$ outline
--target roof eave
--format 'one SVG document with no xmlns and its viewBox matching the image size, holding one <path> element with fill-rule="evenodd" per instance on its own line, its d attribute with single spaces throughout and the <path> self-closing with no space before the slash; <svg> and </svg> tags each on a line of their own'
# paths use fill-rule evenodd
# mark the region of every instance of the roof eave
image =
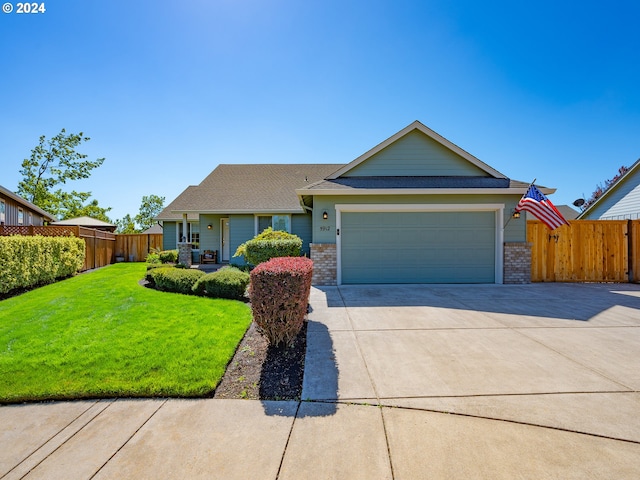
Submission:
<svg viewBox="0 0 640 480">
<path fill-rule="evenodd" d="M 580 213 L 576 219 L 579 220 L 583 218 L 590 211 L 612 192 L 616 190 L 631 176 L 632 172 L 640 168 L 640 159 L 638 159 L 629 169 L 625 174 L 620 177 L 617 182 L 608 189 L 588 207 Z"/>
<path fill-rule="evenodd" d="M 7 196 L 20 204 L 24 207 L 28 208 L 40 214 L 45 220 L 50 221 L 58 221 L 57 217 L 45 211 L 36 205 L 32 203 L 20 196 L 9 190 L 5 188 L 0 186 L 0 191 Z"/>
<path fill-rule="evenodd" d="M 452 195 L 474 195 L 489 194 L 512 195 L 522 195 L 527 192 L 528 187 L 512 187 L 508 188 L 408 188 L 384 189 L 319 189 L 315 190 L 311 189 L 301 189 L 296 191 L 299 197 L 311 195 L 416 195 L 435 195 L 439 194 Z M 539 188 L 541 192 L 547 195 L 555 193 L 556 189 L 552 188 Z"/>
<path fill-rule="evenodd" d="M 291 208 L 269 209 L 239 209 L 217 210 L 171 210 L 170 213 L 177 214 L 187 214 L 210 215 L 221 215 L 244 214 L 287 214 L 304 213 L 303 209 L 300 207 L 295 209 Z"/>
</svg>

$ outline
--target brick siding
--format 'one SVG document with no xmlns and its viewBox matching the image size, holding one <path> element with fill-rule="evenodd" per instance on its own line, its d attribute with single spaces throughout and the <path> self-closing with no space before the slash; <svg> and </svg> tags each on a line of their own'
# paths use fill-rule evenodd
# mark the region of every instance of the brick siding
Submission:
<svg viewBox="0 0 640 480">
<path fill-rule="evenodd" d="M 314 264 L 312 283 L 314 285 L 337 285 L 337 259 L 336 254 L 337 252 L 335 244 L 310 244 L 310 257 Z"/>
<path fill-rule="evenodd" d="M 187 266 L 187 267 L 191 267 L 192 263 L 192 248 L 190 243 L 178 243 L 178 262 Z"/>
<path fill-rule="evenodd" d="M 504 247 L 504 284 L 527 284 L 531 283 L 531 252 L 532 244 L 524 242 L 505 242 Z"/>
</svg>

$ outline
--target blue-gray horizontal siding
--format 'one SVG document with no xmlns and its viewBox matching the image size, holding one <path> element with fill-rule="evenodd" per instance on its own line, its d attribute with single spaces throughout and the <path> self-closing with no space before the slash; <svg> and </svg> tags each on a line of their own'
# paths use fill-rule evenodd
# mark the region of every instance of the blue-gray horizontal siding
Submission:
<svg viewBox="0 0 640 480">
<path fill-rule="evenodd" d="M 293 214 L 291 218 L 291 233 L 292 233 L 298 236 L 302 239 L 302 254 L 310 257 L 310 249 L 309 245 L 312 241 L 312 218 L 310 214 L 298 215 Z"/>
<path fill-rule="evenodd" d="M 624 180 L 622 184 L 614 186 L 612 190 L 596 205 L 592 208 L 588 215 L 585 219 L 619 220 L 626 219 L 636 219 L 640 218 L 640 170 L 637 170 Z"/>
<path fill-rule="evenodd" d="M 172 250 L 177 248 L 176 237 L 177 239 L 176 227 L 176 222 L 163 221 L 163 250 Z"/>
<path fill-rule="evenodd" d="M 239 245 L 249 240 L 255 236 L 255 222 L 254 215 L 229 215 L 229 249 L 230 263 L 242 265 L 246 263 L 245 257 L 233 257 Z"/>
<path fill-rule="evenodd" d="M 342 215 L 341 250 L 342 283 L 495 283 L 495 212 L 346 212 Z"/>
<path fill-rule="evenodd" d="M 421 132 L 413 131 L 385 148 L 345 174 L 344 177 L 361 176 L 477 176 L 486 176 L 487 173 Z"/>
</svg>

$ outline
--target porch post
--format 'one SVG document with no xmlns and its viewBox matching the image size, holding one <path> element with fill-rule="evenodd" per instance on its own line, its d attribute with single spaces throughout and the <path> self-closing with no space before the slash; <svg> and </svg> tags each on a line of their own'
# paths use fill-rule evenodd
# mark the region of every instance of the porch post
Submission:
<svg viewBox="0 0 640 480">
<path fill-rule="evenodd" d="M 180 242 L 185 243 L 183 242 L 188 242 L 189 240 L 187 236 L 188 230 L 187 213 L 183 213 L 183 231 L 182 229 L 183 234 L 182 238 L 179 239 Z"/>
</svg>

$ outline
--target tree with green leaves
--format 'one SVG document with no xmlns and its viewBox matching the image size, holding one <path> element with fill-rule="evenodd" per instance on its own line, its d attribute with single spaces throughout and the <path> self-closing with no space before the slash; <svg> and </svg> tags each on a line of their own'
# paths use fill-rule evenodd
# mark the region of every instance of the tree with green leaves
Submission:
<svg viewBox="0 0 640 480">
<path fill-rule="evenodd" d="M 153 194 L 148 196 L 143 196 L 138 215 L 135 216 L 135 222 L 140 226 L 140 230 L 143 231 L 151 227 L 155 222 L 154 218 L 162 211 L 164 205 L 165 197 L 161 197 Z"/>
<path fill-rule="evenodd" d="M 90 138 L 81 133 L 69 133 L 63 128 L 60 133 L 48 140 L 44 135 L 39 138 L 39 143 L 31 152 L 31 156 L 23 161 L 21 173 L 23 177 L 22 181 L 18 184 L 18 194 L 48 212 L 62 219 L 74 217 L 80 212 L 85 215 L 89 212 L 93 212 L 90 216 L 98 215 L 104 220 L 110 208 L 101 208 L 95 199 L 90 204 L 84 205 L 91 195 L 91 192 L 64 191 L 58 187 L 66 182 L 89 178 L 93 169 L 101 166 L 105 159 L 99 158 L 93 161 L 87 159 L 88 155 L 80 153 L 75 149 Z"/>
<path fill-rule="evenodd" d="M 158 196 L 153 194 L 148 196 L 143 196 L 138 214 L 133 217 L 128 213 L 122 219 L 116 220 L 117 230 L 118 233 L 140 233 L 151 227 L 155 222 L 154 218 L 162 211 L 164 205 L 165 197 Z"/>
<path fill-rule="evenodd" d="M 136 227 L 134 219 L 132 218 L 130 214 L 126 214 L 122 219 L 118 219 L 115 223 L 117 227 L 115 232 L 122 234 L 128 234 L 139 233 L 139 231 Z"/>
</svg>

